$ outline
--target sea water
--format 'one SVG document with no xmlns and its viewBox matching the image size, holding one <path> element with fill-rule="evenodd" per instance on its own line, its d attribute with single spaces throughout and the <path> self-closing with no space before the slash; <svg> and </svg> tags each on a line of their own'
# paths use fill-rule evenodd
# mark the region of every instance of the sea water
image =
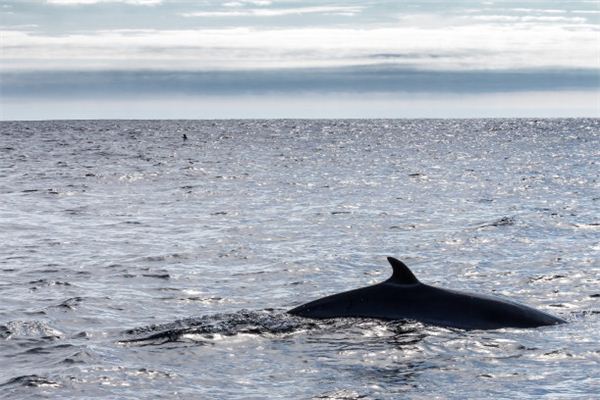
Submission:
<svg viewBox="0 0 600 400">
<path fill-rule="evenodd" d="M 476 398 L 592 398 L 600 394 L 600 119 L 477 119 L 469 120 L 320 120 L 0 122 L 0 397 L 30 399 L 48 398 L 317 399 Z M 392 273 L 385 256 L 401 258 L 422 282 L 443 287 L 507 297 L 566 319 L 569 324 L 531 329 L 468 331 L 428 326 L 412 321 L 339 320 L 315 321 L 288 316 L 285 311 L 309 300 L 382 281 Z"/>
</svg>

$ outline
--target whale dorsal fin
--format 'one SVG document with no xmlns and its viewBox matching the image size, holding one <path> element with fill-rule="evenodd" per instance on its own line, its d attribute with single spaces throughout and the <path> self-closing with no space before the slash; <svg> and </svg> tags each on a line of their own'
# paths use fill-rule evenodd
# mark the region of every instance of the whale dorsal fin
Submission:
<svg viewBox="0 0 600 400">
<path fill-rule="evenodd" d="M 419 283 L 419 281 L 410 270 L 404 263 L 392 257 L 387 257 L 387 258 L 393 269 L 393 274 L 389 281 L 399 284 L 414 284 Z"/>
</svg>

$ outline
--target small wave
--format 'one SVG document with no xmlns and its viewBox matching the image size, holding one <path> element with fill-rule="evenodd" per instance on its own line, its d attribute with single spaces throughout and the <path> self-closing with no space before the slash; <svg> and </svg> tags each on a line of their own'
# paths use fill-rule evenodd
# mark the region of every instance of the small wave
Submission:
<svg viewBox="0 0 600 400">
<path fill-rule="evenodd" d="M 190 258 L 189 254 L 175 253 L 169 254 L 155 255 L 145 256 L 135 260 L 137 261 L 146 262 L 158 262 L 169 261 L 186 260 Z"/>
<path fill-rule="evenodd" d="M 84 299 L 83 297 L 77 296 L 75 297 L 69 298 L 65 300 L 59 304 L 53 307 L 70 310 L 75 310 Z"/>
<path fill-rule="evenodd" d="M 11 321 L 4 325 L 0 325 L 0 338 L 7 339 L 26 338 L 57 339 L 63 336 L 63 333 L 51 327 L 43 321 L 21 321 Z"/>
<path fill-rule="evenodd" d="M 558 279 L 567 278 L 567 275 L 555 274 L 553 275 L 543 275 L 529 278 L 529 282 L 531 283 L 539 281 L 550 281 Z"/>
<path fill-rule="evenodd" d="M 32 374 L 34 375 L 25 375 L 12 378 L 0 385 L 1 387 L 10 386 L 40 387 L 59 387 L 60 384 L 45 377 Z"/>
<path fill-rule="evenodd" d="M 513 217 L 503 217 L 496 220 L 489 222 L 477 225 L 475 228 L 477 229 L 481 229 L 491 227 L 495 227 L 510 226 L 514 225 L 516 221 Z"/>
<path fill-rule="evenodd" d="M 28 282 L 31 285 L 35 285 L 30 288 L 33 290 L 37 290 L 41 287 L 52 286 L 73 286 L 72 284 L 66 281 L 58 281 L 42 278 L 44 279 L 40 279 Z"/>
<path fill-rule="evenodd" d="M 341 390 L 337 390 L 330 392 L 318 395 L 311 398 L 313 400 L 323 399 L 332 400 L 346 400 L 365 399 L 369 396 L 365 394 L 361 394 L 357 392 L 352 390 L 343 389 Z"/>
<path fill-rule="evenodd" d="M 600 229 L 600 223 L 594 222 L 592 223 L 578 223 L 574 224 L 575 227 L 579 229 L 588 229 L 593 230 Z"/>
<path fill-rule="evenodd" d="M 60 364 L 68 365 L 72 365 L 81 364 L 81 365 L 90 364 L 94 359 L 93 353 L 87 350 L 80 350 L 69 355 L 62 360 Z"/>
<path fill-rule="evenodd" d="M 284 312 L 242 310 L 234 313 L 225 313 L 180 320 L 167 324 L 155 325 L 127 330 L 126 334 L 136 336 L 136 338 L 121 340 L 120 343 L 127 343 L 145 345 L 158 345 L 170 342 L 177 342 L 192 337 L 209 340 L 215 335 L 226 336 L 233 336 L 239 334 L 253 334 L 257 335 L 278 334 L 284 334 L 317 328 L 317 323 L 301 318 L 292 316 Z"/>
</svg>

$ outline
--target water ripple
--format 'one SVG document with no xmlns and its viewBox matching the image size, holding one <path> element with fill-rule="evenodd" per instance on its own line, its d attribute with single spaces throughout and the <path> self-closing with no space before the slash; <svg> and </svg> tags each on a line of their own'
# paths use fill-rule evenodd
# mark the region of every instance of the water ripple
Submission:
<svg viewBox="0 0 600 400">
<path fill-rule="evenodd" d="M 142 397 L 339 399 L 452 398 L 593 398 L 597 392 L 600 262 L 598 174 L 600 119 L 513 120 L 509 119 L 462 120 L 78 121 L 0 122 L 0 297 L 0 348 L 2 396 L 17 398 L 138 398 Z M 459 290 L 501 295 L 562 316 L 569 324 L 531 330 L 463 331 L 432 327 L 409 321 L 386 322 L 367 320 L 310 321 L 291 317 L 284 310 L 319 297 L 381 281 L 390 274 L 385 255 L 403 258 L 422 282 Z"/>
</svg>

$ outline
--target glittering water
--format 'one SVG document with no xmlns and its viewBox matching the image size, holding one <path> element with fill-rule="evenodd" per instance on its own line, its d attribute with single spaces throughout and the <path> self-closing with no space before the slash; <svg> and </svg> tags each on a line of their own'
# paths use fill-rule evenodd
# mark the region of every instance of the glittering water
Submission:
<svg viewBox="0 0 600 400">
<path fill-rule="evenodd" d="M 0 394 L 9 398 L 101 397 L 108 398 L 294 398 L 348 399 L 529 397 L 590 398 L 600 392 L 600 206 L 599 173 L 600 119 L 563 120 L 143 121 L 0 122 Z M 418 323 L 363 320 L 311 321 L 285 315 L 285 310 L 321 296 L 377 282 L 388 277 L 387 254 L 403 259 L 423 282 L 450 288 L 506 296 L 567 319 L 569 324 L 528 330 L 464 331 L 425 326 Z"/>
</svg>

